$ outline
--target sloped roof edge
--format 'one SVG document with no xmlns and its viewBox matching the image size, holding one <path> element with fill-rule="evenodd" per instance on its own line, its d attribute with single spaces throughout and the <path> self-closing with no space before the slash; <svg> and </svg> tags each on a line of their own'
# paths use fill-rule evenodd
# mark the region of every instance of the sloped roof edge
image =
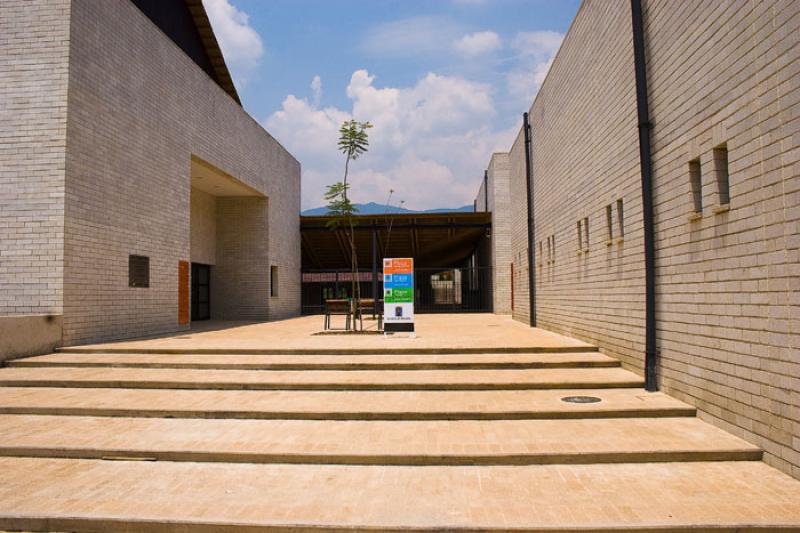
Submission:
<svg viewBox="0 0 800 533">
<path fill-rule="evenodd" d="M 191 14 L 212 67 L 217 82 L 241 107 L 241 102 L 235 87 L 233 80 L 226 64 L 220 47 L 215 35 L 206 11 L 201 0 L 184 0 L 187 7 Z"/>
</svg>

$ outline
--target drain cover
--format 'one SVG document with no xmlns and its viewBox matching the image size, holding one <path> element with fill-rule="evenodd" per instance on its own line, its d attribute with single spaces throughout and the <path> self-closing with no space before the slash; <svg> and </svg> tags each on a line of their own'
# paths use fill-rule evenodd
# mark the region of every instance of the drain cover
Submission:
<svg viewBox="0 0 800 533">
<path fill-rule="evenodd" d="M 589 396 L 568 396 L 561 399 L 563 402 L 572 403 L 596 403 L 601 402 L 601 398 L 597 397 Z"/>
</svg>

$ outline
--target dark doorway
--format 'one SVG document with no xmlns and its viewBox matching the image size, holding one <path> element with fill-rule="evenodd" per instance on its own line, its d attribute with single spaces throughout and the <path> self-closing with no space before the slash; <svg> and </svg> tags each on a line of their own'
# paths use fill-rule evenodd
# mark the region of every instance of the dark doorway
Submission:
<svg viewBox="0 0 800 533">
<path fill-rule="evenodd" d="M 191 321 L 208 320 L 210 317 L 210 266 L 196 263 L 192 263 L 191 282 Z"/>
</svg>

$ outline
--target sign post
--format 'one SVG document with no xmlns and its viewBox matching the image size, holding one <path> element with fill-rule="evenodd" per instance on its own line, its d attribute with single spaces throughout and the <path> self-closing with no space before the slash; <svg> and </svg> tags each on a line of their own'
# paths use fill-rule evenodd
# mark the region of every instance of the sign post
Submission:
<svg viewBox="0 0 800 533">
<path fill-rule="evenodd" d="M 384 309 L 384 333 L 401 332 L 408 332 L 415 337 L 414 320 L 414 271 L 412 258 L 384 258 L 383 263 Z"/>
</svg>

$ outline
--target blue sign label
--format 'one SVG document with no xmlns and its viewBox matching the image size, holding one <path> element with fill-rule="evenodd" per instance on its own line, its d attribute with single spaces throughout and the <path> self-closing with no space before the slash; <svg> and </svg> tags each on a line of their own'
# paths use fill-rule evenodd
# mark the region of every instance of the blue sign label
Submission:
<svg viewBox="0 0 800 533">
<path fill-rule="evenodd" d="M 385 277 L 389 278 L 391 279 L 386 280 L 386 286 L 393 288 L 409 288 L 413 287 L 412 275 L 408 274 L 392 274 Z"/>
</svg>

